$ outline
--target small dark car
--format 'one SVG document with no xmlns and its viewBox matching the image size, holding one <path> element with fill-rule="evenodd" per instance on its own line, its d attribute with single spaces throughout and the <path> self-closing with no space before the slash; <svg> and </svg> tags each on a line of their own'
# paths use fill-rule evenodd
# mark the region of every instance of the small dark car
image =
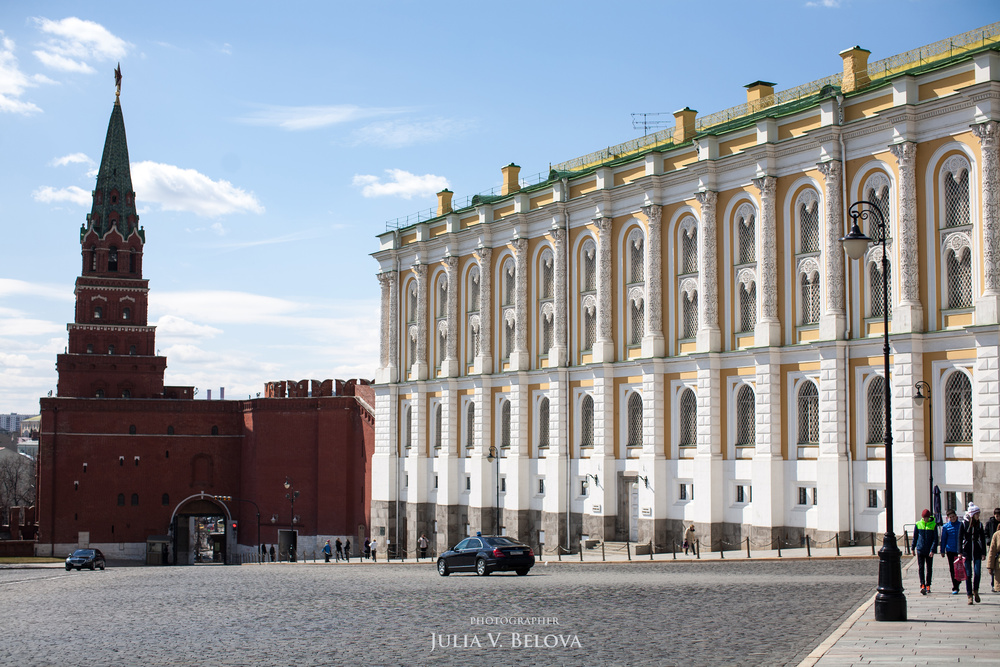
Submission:
<svg viewBox="0 0 1000 667">
<path fill-rule="evenodd" d="M 515 541 L 505 536 L 477 536 L 464 539 L 452 549 L 441 554 L 437 562 L 438 573 L 442 576 L 448 576 L 451 572 L 468 571 L 476 572 L 480 576 L 486 576 L 495 571 L 514 571 L 521 576 L 527 575 L 535 561 L 533 551 L 529 546 Z"/>
<path fill-rule="evenodd" d="M 74 568 L 81 570 L 86 567 L 92 570 L 99 569 L 104 570 L 106 566 L 105 558 L 102 552 L 98 549 L 78 549 L 66 558 L 66 570 L 69 571 Z"/>
</svg>

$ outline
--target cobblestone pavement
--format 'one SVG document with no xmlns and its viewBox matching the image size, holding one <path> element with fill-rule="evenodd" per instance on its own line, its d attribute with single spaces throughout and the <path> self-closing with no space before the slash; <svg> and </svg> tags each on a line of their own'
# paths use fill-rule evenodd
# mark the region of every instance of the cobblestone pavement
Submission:
<svg viewBox="0 0 1000 667">
<path fill-rule="evenodd" d="M 432 564 L 330 564 L 316 563 L 155 568 L 110 566 L 105 572 L 67 572 L 57 569 L 0 569 L 0 665 L 354 665 L 481 664 L 556 665 L 797 665 L 872 594 L 877 574 L 876 559 L 831 560 L 644 562 L 607 564 L 539 563 L 526 578 L 510 574 L 437 576 Z M 487 624 L 493 620 L 547 619 L 547 625 Z"/>
</svg>

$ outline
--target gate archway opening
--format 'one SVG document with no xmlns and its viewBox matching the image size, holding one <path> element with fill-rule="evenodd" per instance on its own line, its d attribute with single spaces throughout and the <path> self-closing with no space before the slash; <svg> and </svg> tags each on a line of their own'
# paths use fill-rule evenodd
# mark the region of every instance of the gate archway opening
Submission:
<svg viewBox="0 0 1000 667">
<path fill-rule="evenodd" d="M 168 556 L 168 563 L 178 565 L 188 565 L 212 563 L 224 564 L 229 562 L 229 555 L 234 547 L 235 537 L 229 528 L 232 524 L 232 518 L 226 505 L 209 494 L 199 493 L 188 497 L 178 503 L 171 517 L 169 532 L 172 553 Z"/>
</svg>

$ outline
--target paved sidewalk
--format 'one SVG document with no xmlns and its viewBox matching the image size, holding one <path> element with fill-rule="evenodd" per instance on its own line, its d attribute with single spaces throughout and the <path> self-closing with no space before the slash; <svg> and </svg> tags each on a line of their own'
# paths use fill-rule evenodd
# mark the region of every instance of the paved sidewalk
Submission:
<svg viewBox="0 0 1000 667">
<path fill-rule="evenodd" d="M 907 622 L 876 622 L 874 618 L 874 596 L 848 619 L 803 662 L 799 667 L 885 664 L 920 665 L 935 665 L 961 663 L 1000 665 L 1000 593 L 991 593 L 989 573 L 984 569 L 980 587 L 981 603 L 970 606 L 962 583 L 959 595 L 951 595 L 951 584 L 946 560 L 938 556 L 934 560 L 934 584 L 931 595 L 920 595 L 919 575 L 915 558 L 904 564 L 903 583 L 907 599 Z"/>
</svg>

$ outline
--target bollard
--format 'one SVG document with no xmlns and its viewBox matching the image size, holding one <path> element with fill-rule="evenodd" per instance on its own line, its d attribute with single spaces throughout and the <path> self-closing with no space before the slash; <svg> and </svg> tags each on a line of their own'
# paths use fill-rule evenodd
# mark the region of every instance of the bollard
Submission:
<svg viewBox="0 0 1000 667">
<path fill-rule="evenodd" d="M 724 542 L 721 538 L 720 541 L 720 546 L 719 544 L 720 550 L 720 559 L 724 560 L 725 559 L 724 550 Z"/>
<path fill-rule="evenodd" d="M 695 545 L 694 543 L 695 550 L 695 554 L 697 559 L 700 559 L 700 538 L 695 540 Z"/>
<path fill-rule="evenodd" d="M 807 534 L 805 537 L 806 548 L 807 550 L 807 557 L 811 557 L 810 537 Z"/>
<path fill-rule="evenodd" d="M 603 540 L 602 540 L 601 544 L 602 556 L 602 562 L 606 560 L 605 555 L 605 544 Z"/>
<path fill-rule="evenodd" d="M 671 538 L 670 542 L 671 546 L 672 559 L 675 561 L 677 557 L 676 552 L 676 545 Z"/>
<path fill-rule="evenodd" d="M 651 539 L 649 542 L 649 551 L 650 559 L 652 562 L 653 558 L 653 544 Z"/>
<path fill-rule="evenodd" d="M 841 555 L 840 551 L 839 538 L 839 534 L 838 532 L 835 536 L 836 553 L 838 557 Z"/>
<path fill-rule="evenodd" d="M 750 545 L 750 539 L 748 536 L 746 539 L 746 543 L 747 557 L 748 559 L 751 558 Z"/>
<path fill-rule="evenodd" d="M 910 555 L 909 535 L 904 529 L 904 555 Z"/>
<path fill-rule="evenodd" d="M 873 556 L 876 555 L 875 543 L 876 537 L 876 535 L 873 531 L 871 534 L 871 551 Z"/>
<path fill-rule="evenodd" d="M 579 552 L 580 556 L 580 562 L 584 561 L 583 553 L 584 549 L 584 545 L 582 541 L 581 539 Z"/>
<path fill-rule="evenodd" d="M 626 542 L 627 553 L 627 557 L 630 562 L 631 560 L 631 556 L 630 543 Z"/>
<path fill-rule="evenodd" d="M 557 558 L 559 562 L 561 562 L 562 550 L 562 549 L 561 545 L 557 545 Z"/>
<path fill-rule="evenodd" d="M 542 562 L 543 558 L 544 543 L 539 543 L 539 547 L 538 554 L 539 558 L 537 559 Z"/>
<path fill-rule="evenodd" d="M 781 540 L 780 537 L 777 543 L 777 550 L 778 558 L 781 558 Z"/>
</svg>

